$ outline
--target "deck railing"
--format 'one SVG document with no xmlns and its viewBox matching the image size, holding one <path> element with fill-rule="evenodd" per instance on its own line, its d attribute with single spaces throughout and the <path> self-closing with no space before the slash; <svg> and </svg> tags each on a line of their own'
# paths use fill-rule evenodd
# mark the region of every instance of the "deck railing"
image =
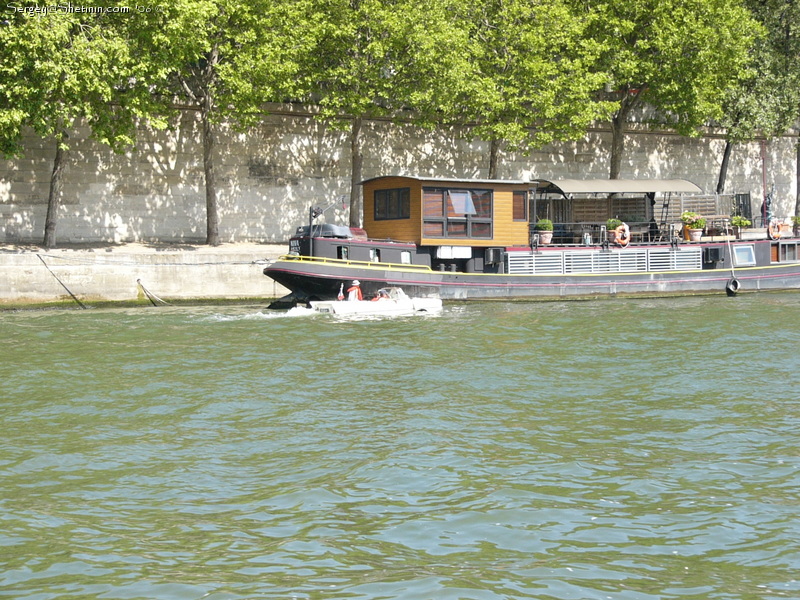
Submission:
<svg viewBox="0 0 800 600">
<path fill-rule="evenodd" d="M 577 250 L 533 252 L 508 252 L 506 266 L 507 272 L 511 274 L 589 274 L 697 270 L 702 269 L 702 249 L 698 247 L 677 249 L 661 247 L 657 248 L 632 248 L 612 251 L 592 250 Z"/>
<path fill-rule="evenodd" d="M 344 265 L 362 268 L 384 269 L 388 268 L 431 271 L 430 266 L 423 264 L 395 263 L 384 262 L 343 259 L 324 257 L 314 257 L 295 254 L 287 254 L 280 257 L 278 260 L 282 260 L 302 262 L 308 262 L 326 264 Z"/>
<path fill-rule="evenodd" d="M 606 222 L 581 222 L 569 223 L 559 222 L 554 224 L 553 239 L 553 244 L 580 245 L 591 245 L 600 244 L 604 241 L 603 234 Z M 635 243 L 653 243 L 667 241 L 669 234 L 668 229 L 664 231 L 652 226 L 650 222 L 637 222 L 629 221 L 628 224 Z M 532 234 L 539 233 L 531 229 Z"/>
</svg>

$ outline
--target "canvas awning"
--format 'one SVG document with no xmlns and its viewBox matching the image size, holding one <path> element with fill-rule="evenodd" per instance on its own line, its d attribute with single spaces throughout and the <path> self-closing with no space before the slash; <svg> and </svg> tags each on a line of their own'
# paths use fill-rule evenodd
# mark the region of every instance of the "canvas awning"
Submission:
<svg viewBox="0 0 800 600">
<path fill-rule="evenodd" d="M 579 180 L 575 179 L 564 179 L 551 181 L 539 180 L 538 191 L 546 193 L 560 193 L 564 195 L 579 194 L 654 193 L 701 193 L 702 191 L 698 186 L 688 180 L 680 179 L 655 179 L 645 180 L 617 179 L 613 180 L 607 179 Z"/>
<path fill-rule="evenodd" d="M 535 186 L 540 193 L 550 193 L 566 195 L 573 194 L 610 194 L 633 193 L 643 194 L 648 193 L 702 193 L 701 189 L 692 182 L 682 179 L 591 179 L 583 180 L 575 179 L 545 180 L 511 180 L 442 178 L 399 174 L 372 178 L 359 182 L 361 184 L 388 177 L 402 177 L 427 183 L 456 185 L 497 184 L 505 184 Z"/>
</svg>

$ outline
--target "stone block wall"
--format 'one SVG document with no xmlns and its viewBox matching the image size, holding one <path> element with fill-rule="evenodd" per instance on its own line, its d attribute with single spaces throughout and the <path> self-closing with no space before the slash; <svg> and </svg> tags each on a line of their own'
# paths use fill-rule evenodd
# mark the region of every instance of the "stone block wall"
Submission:
<svg viewBox="0 0 800 600">
<path fill-rule="evenodd" d="M 205 201 L 200 120 L 197 112 L 185 111 L 169 130 L 156 131 L 142 126 L 136 148 L 119 155 L 92 139 L 84 126 L 71 133 L 57 233 L 59 243 L 136 242 L 150 241 L 196 243 L 205 240 Z M 275 105 L 259 125 L 244 132 L 222 126 L 217 147 L 217 175 L 219 187 L 220 238 L 222 242 L 283 243 L 299 224 L 306 222 L 310 205 L 326 205 L 350 191 L 349 134 L 315 120 L 309 112 Z M 487 178 L 489 143 L 472 139 L 468 128 L 426 129 L 379 120 L 364 122 L 364 178 L 393 174 Z M 41 243 L 55 146 L 53 140 L 43 140 L 30 133 L 25 140 L 25 156 L 0 162 L 0 243 Z M 693 139 L 640 128 L 627 135 L 622 177 L 634 178 L 686 178 L 696 183 L 707 193 L 714 193 L 725 141 L 713 132 Z M 765 142 L 754 142 L 734 147 L 725 193 L 749 192 L 760 200 L 766 187 L 776 186 L 776 215 L 793 215 L 796 193 L 796 134 Z M 497 178 L 607 178 L 611 134 L 600 126 L 578 141 L 554 144 L 528 153 L 502 153 Z M 328 221 L 347 222 L 347 212 L 338 207 L 325 214 Z"/>
</svg>

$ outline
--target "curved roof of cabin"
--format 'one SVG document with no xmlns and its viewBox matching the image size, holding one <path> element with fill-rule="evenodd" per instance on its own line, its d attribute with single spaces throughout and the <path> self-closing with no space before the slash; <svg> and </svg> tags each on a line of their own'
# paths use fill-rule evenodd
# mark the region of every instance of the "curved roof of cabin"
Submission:
<svg viewBox="0 0 800 600">
<path fill-rule="evenodd" d="M 362 184 L 390 177 L 399 177 L 416 180 L 424 183 L 461 184 L 474 184 L 495 185 L 504 184 L 536 186 L 537 190 L 546 193 L 579 194 L 650 193 L 702 193 L 701 188 L 688 180 L 682 179 L 590 179 L 583 180 L 573 179 L 545 180 L 541 179 L 529 180 L 512 180 L 426 177 L 407 175 L 391 175 L 372 178 L 359 182 Z"/>
<path fill-rule="evenodd" d="M 539 183 L 550 184 L 544 186 L 548 192 L 552 186 L 554 192 L 560 192 L 564 194 L 587 193 L 604 193 L 608 194 L 617 193 L 702 193 L 701 188 L 688 180 L 680 179 L 618 179 L 614 180 L 606 179 L 583 180 L 571 179 L 543 181 Z"/>
</svg>

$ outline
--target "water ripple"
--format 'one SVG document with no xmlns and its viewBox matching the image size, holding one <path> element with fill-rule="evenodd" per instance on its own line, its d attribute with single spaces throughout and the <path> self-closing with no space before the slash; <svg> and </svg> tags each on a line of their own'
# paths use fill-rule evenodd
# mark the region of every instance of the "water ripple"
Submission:
<svg viewBox="0 0 800 600">
<path fill-rule="evenodd" d="M 68 598 L 250 599 L 612 599 L 616 600 L 798 598 L 800 481 L 797 334 L 790 330 L 764 347 L 764 335 L 742 323 L 782 323 L 800 310 L 798 296 L 773 294 L 727 300 L 697 298 L 555 304 L 469 304 L 448 307 L 439 318 L 355 321 L 286 318 L 251 307 L 10 313 L 0 315 L 0 332 L 8 342 L 1 373 L 0 504 L 0 596 L 41 600 Z"/>
</svg>

